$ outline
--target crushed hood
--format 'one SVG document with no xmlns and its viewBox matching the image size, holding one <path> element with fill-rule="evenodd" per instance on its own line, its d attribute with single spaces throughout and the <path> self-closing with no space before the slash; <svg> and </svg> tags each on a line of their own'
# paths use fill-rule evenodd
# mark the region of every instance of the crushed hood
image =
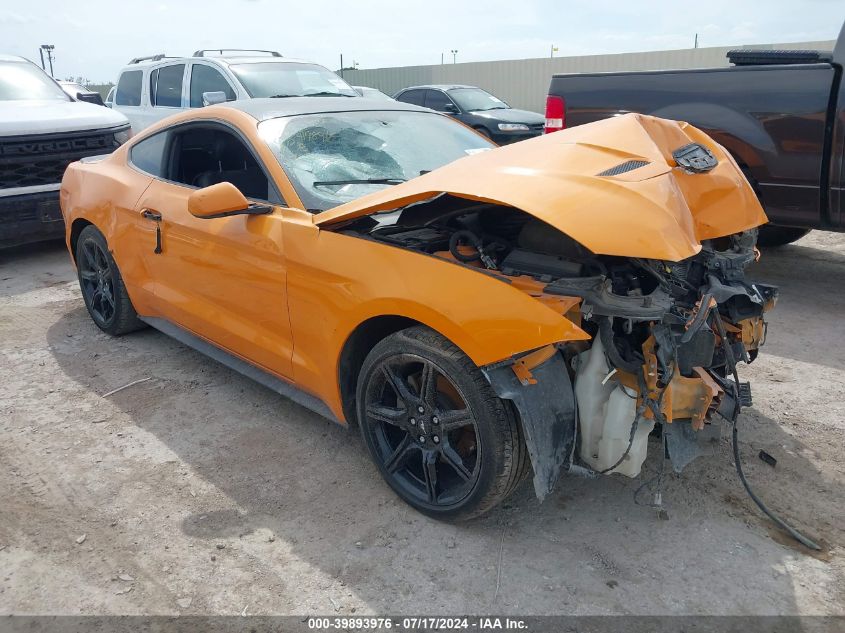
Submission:
<svg viewBox="0 0 845 633">
<path fill-rule="evenodd" d="M 378 212 L 390 211 L 446 193 L 463 198 L 512 206 L 543 220 L 598 254 L 679 261 L 699 252 L 702 240 L 724 236 L 761 225 L 768 221 L 755 195 L 731 156 L 707 135 L 689 124 L 636 114 L 628 114 L 531 139 L 464 158 L 409 181 L 360 198 L 314 216 L 314 224 L 326 227 Z M 719 163 L 711 170 L 703 173 L 690 173 L 677 166 L 672 153 L 691 143 L 698 143 L 710 150 Z"/>
</svg>

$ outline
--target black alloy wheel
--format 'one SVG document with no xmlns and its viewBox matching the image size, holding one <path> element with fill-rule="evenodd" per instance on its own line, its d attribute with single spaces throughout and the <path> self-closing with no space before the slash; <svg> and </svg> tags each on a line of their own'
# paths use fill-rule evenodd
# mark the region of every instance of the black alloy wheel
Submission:
<svg viewBox="0 0 845 633">
<path fill-rule="evenodd" d="M 394 334 L 377 345 L 366 359 L 359 378 L 358 399 L 358 418 L 367 448 L 386 481 L 405 501 L 423 512 L 441 518 L 467 518 L 483 513 L 509 494 L 525 473 L 528 461 L 518 424 L 509 407 L 495 396 L 479 370 L 462 352 L 445 339 L 427 328 L 415 327 Z"/>
<path fill-rule="evenodd" d="M 81 255 L 77 263 L 81 288 L 83 296 L 92 318 L 99 326 L 105 328 L 112 322 L 116 314 L 114 291 L 115 286 L 112 268 L 107 254 L 97 240 L 90 238 L 80 242 L 78 253 Z"/>
<path fill-rule="evenodd" d="M 481 456 L 475 419 L 455 387 L 430 360 L 411 354 L 401 354 L 384 359 L 378 363 L 377 373 L 370 382 L 366 393 L 365 410 L 370 432 L 383 467 L 406 494 L 423 503 L 438 506 L 455 504 L 467 497 L 478 477 Z"/>
<path fill-rule="evenodd" d="M 145 324 L 140 320 L 130 300 L 121 274 L 102 233 L 92 224 L 82 230 L 76 243 L 75 259 L 80 287 L 86 307 L 92 320 L 101 329 L 110 335 L 118 335 L 144 328 Z"/>
</svg>

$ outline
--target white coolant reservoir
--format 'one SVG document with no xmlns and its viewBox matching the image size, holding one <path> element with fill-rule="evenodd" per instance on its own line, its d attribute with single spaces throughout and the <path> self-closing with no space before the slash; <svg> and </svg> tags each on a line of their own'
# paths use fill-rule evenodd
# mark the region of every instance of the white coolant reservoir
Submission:
<svg viewBox="0 0 845 633">
<path fill-rule="evenodd" d="M 575 388 L 581 436 L 580 455 L 583 461 L 596 471 L 602 471 L 614 465 L 624 453 L 629 443 L 632 424 L 636 415 L 636 392 L 623 386 L 611 377 L 606 380 L 610 371 L 600 338 L 596 337 L 592 347 L 580 355 L 575 384 Z M 648 436 L 654 426 L 654 420 L 640 419 L 630 451 L 621 464 L 612 471 L 632 477 L 637 476 L 646 457 Z"/>
</svg>

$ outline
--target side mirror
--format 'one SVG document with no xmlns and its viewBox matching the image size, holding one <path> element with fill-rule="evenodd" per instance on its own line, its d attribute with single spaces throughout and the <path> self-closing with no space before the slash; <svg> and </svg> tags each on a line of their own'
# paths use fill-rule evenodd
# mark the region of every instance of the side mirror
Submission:
<svg viewBox="0 0 845 633">
<path fill-rule="evenodd" d="M 442 110 L 446 113 L 453 114 L 458 114 L 459 112 L 457 106 L 453 103 L 446 103 L 444 106 L 444 110 Z"/>
<path fill-rule="evenodd" d="M 203 102 L 203 106 L 215 105 L 216 104 L 225 103 L 227 99 L 226 93 L 222 91 L 211 91 L 209 92 L 203 92 L 202 96 Z"/>
<path fill-rule="evenodd" d="M 97 93 L 89 93 L 77 92 L 76 97 L 77 101 L 90 103 L 101 106 L 104 105 L 101 95 Z"/>
<path fill-rule="evenodd" d="M 188 210 L 194 216 L 201 219 L 211 219 L 246 214 L 266 214 L 272 211 L 272 206 L 266 205 L 251 205 L 239 189 L 229 182 L 222 182 L 194 191 L 188 198 Z"/>
</svg>

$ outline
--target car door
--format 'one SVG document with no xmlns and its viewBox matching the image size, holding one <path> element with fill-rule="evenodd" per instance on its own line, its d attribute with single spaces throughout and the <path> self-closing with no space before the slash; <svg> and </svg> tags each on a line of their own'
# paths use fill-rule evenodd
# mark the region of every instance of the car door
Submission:
<svg viewBox="0 0 845 633">
<path fill-rule="evenodd" d="M 227 101 L 234 101 L 237 97 L 234 88 L 219 70 L 209 64 L 198 62 L 192 62 L 188 84 L 188 104 L 190 108 L 204 107 L 203 94 L 211 92 L 221 92 L 225 94 Z"/>
<path fill-rule="evenodd" d="M 159 233 L 158 239 L 149 238 L 143 256 L 155 281 L 154 287 L 156 311 L 160 316 L 232 353 L 282 377 L 291 378 L 292 342 L 286 296 L 286 271 L 282 237 L 281 198 L 253 149 L 239 132 L 224 123 L 205 122 L 178 126 L 169 130 L 165 160 L 164 177 L 155 179 L 140 198 L 134 211 Z M 234 183 L 250 200 L 273 205 L 274 212 L 264 215 L 238 215 L 202 220 L 188 212 L 188 198 L 197 189 L 224 181 Z"/>
<path fill-rule="evenodd" d="M 167 117 L 184 110 L 183 104 L 184 88 L 187 67 L 185 63 L 173 63 L 156 67 L 150 70 L 147 83 L 148 106 L 140 113 L 146 127 Z"/>
<path fill-rule="evenodd" d="M 460 110 L 448 95 L 443 91 L 435 89 L 429 89 L 426 93 L 424 105 L 428 108 L 448 115 L 461 121 Z"/>
</svg>

